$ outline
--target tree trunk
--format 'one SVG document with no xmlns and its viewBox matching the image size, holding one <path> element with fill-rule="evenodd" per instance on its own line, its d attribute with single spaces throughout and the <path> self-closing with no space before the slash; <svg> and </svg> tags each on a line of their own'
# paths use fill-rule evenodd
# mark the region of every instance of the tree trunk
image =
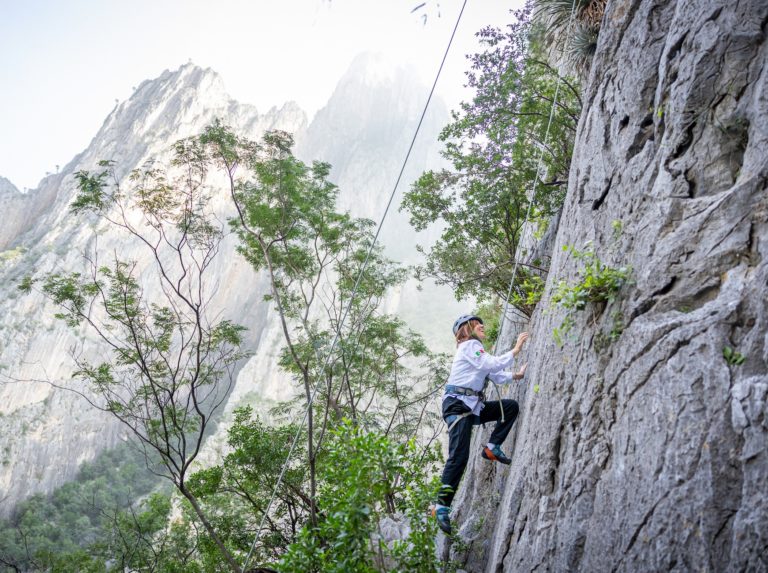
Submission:
<svg viewBox="0 0 768 573">
<path fill-rule="evenodd" d="M 199 505 L 196 499 L 183 484 L 179 486 L 179 490 L 185 498 L 189 501 L 198 517 L 220 551 L 225 558 L 231 570 L 235 573 L 242 573 L 242 570 L 232 555 L 227 549 Z"/>
</svg>

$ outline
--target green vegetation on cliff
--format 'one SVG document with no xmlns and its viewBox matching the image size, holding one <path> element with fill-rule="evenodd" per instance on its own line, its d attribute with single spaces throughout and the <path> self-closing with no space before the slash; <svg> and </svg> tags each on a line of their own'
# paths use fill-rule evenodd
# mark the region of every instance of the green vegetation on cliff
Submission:
<svg viewBox="0 0 768 573">
<path fill-rule="evenodd" d="M 10 519 L 0 524 L 0 565 L 11 571 L 45 570 L 53 566 L 68 554 L 78 554 L 93 544 L 104 542 L 120 515 L 157 486 L 157 477 L 146 469 L 143 453 L 128 445 L 123 445 L 99 455 L 94 461 L 83 464 L 75 480 L 59 488 L 50 496 L 36 495 L 21 504 Z"/>
<path fill-rule="evenodd" d="M 410 215 L 412 224 L 419 230 L 438 222 L 445 225 L 440 240 L 426 252 L 426 261 L 420 270 L 422 275 L 451 286 L 459 299 L 472 295 L 482 302 L 490 298 L 505 300 L 516 261 L 519 269 L 509 303 L 529 317 L 538 299 L 548 265 L 546 261 L 523 255 L 518 250 L 525 220 L 545 227 L 562 206 L 581 104 L 578 87 L 571 78 L 561 77 L 546 60 L 541 38 L 542 29 L 530 22 L 530 8 L 517 12 L 518 21 L 504 30 L 490 27 L 482 30 L 479 36 L 486 50 L 470 58 L 471 68 L 467 75 L 469 86 L 475 90 L 474 98 L 453 115 L 454 121 L 443 129 L 444 155 L 453 168 L 424 173 L 406 195 L 402 206 Z"/>
</svg>

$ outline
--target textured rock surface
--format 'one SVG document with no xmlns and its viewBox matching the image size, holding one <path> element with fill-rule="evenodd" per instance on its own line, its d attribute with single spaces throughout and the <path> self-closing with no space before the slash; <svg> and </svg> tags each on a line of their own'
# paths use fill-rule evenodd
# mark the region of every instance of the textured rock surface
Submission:
<svg viewBox="0 0 768 573">
<path fill-rule="evenodd" d="M 61 183 L 61 178 L 58 174 L 48 176 L 43 179 L 37 189 L 27 193 L 22 193 L 7 179 L 0 177 L 0 211 L 3 217 L 3 223 L 0 227 L 0 253 L 6 251 L 13 240 L 21 233 L 32 225 L 35 219 L 51 201 L 52 196 L 55 196 L 57 186 Z"/>
<path fill-rule="evenodd" d="M 763 0 L 733 1 L 612 0 L 608 3 L 597 54 L 586 91 L 566 203 L 560 224 L 545 298 L 532 319 L 528 382 L 514 392 L 523 413 L 507 444 L 515 456 L 511 468 L 493 467 L 474 457 L 457 499 L 455 515 L 467 544 L 442 548 L 470 571 L 768 571 L 768 327 L 768 155 L 768 5 Z M 558 348 L 551 335 L 564 316 L 561 310 L 544 311 L 555 280 L 573 278 L 579 263 L 560 248 L 567 244 L 578 247 L 591 240 L 599 257 L 613 266 L 632 265 L 633 281 L 613 304 L 579 313 L 572 340 Z M 726 346 L 744 355 L 743 365 L 729 365 L 722 355 Z M 605 340 L 615 323 L 624 328 L 616 342 Z M 612 225 L 621 220 L 623 232 L 615 238 Z M 477 450 L 489 431 L 476 435 Z"/>
</svg>

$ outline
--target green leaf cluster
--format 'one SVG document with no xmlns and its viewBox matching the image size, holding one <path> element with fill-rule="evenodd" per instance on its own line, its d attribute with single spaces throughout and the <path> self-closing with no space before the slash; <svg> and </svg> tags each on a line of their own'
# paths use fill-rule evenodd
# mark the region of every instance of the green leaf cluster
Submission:
<svg viewBox="0 0 768 573">
<path fill-rule="evenodd" d="M 589 242 L 584 251 L 579 251 L 571 245 L 564 245 L 563 250 L 570 253 L 578 261 L 583 264 L 577 272 L 577 277 L 575 281 L 569 282 L 562 280 L 557 283 L 551 298 L 551 303 L 558 305 L 566 310 L 566 314 L 560 327 L 556 328 L 553 334 L 558 344 L 562 344 L 565 337 L 575 324 L 574 316 L 576 312 L 584 310 L 589 303 L 610 303 L 614 301 L 620 289 L 627 281 L 631 274 L 631 269 L 627 267 L 614 268 L 607 265 L 598 258 Z"/>
<path fill-rule="evenodd" d="M 723 349 L 723 356 L 725 360 L 728 365 L 736 366 L 740 366 L 745 362 L 746 358 L 744 355 L 736 351 L 732 348 L 726 345 Z"/>
<path fill-rule="evenodd" d="M 252 407 L 243 407 L 235 410 L 233 422 L 227 433 L 230 451 L 218 465 L 195 472 L 189 479 L 189 488 L 205 508 L 220 535 L 234 552 L 247 554 L 253 541 L 254 534 L 271 498 L 274 484 L 278 482 L 284 463 L 288 464 L 266 524 L 266 531 L 261 537 L 255 553 L 262 560 L 277 560 L 306 521 L 311 501 L 304 492 L 307 467 L 306 459 L 300 455 L 286 461 L 287 455 L 298 429 L 295 425 L 269 426 L 253 415 Z M 218 553 L 215 546 L 210 544 L 206 548 L 210 558 L 215 560 Z"/>
<path fill-rule="evenodd" d="M 439 486 L 436 478 L 429 479 L 437 459 L 433 451 L 421 452 L 413 441 L 399 444 L 379 434 L 365 432 L 348 421 L 336 428 L 328 446 L 327 459 L 323 466 L 323 484 L 318 501 L 322 519 L 316 527 L 305 526 L 295 543 L 291 545 L 277 568 L 284 573 L 324 573 L 398 571 L 435 572 L 439 570 L 434 543 L 436 532 L 434 522 L 424 519 L 425 505 L 434 497 Z M 411 529 L 409 537 L 390 546 L 380 540 L 375 541 L 381 519 L 396 514 L 408 516 Z"/>
</svg>

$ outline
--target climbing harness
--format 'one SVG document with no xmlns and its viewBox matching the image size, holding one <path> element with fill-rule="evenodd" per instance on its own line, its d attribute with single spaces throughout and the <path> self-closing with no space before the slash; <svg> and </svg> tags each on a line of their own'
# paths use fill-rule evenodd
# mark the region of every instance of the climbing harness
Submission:
<svg viewBox="0 0 768 573">
<path fill-rule="evenodd" d="M 486 377 L 484 383 L 483 390 L 479 391 L 468 388 L 451 385 L 446 385 L 445 390 L 446 395 L 451 394 L 455 395 L 474 396 L 478 397 L 481 402 L 485 402 L 486 397 L 485 392 L 489 382 L 492 382 L 489 377 Z M 471 415 L 471 412 L 459 415 L 452 415 L 445 418 L 446 425 L 448 423 L 448 433 L 452 429 L 459 420 L 467 416 Z M 501 422 L 505 423 L 505 415 L 501 396 L 497 384 L 493 383 L 496 391 L 501 413 Z"/>
<path fill-rule="evenodd" d="M 446 424 L 448 424 L 447 432 L 451 433 L 450 432 L 457 423 L 464 418 L 475 415 L 470 411 L 465 413 L 447 416 L 445 419 Z M 478 425 L 479 424 L 473 424 Z"/>
<path fill-rule="evenodd" d="M 332 354 L 338 341 L 342 326 L 345 322 L 357 294 L 364 273 L 367 268 L 372 252 L 377 244 L 383 225 L 394 199 L 396 191 L 401 180 L 436 87 L 465 9 L 468 0 L 464 0 L 436 75 L 429 94 L 402 165 L 386 206 L 353 288 L 346 308 L 338 324 L 337 331 L 327 354 L 323 370 L 327 368 Z M 301 423 L 294 438 L 268 504 L 263 514 L 253 542 L 243 564 L 243 570 L 247 570 L 248 563 L 259 540 L 261 532 L 282 481 L 304 425 L 317 393 L 321 385 L 317 384 L 307 403 Z"/>
<path fill-rule="evenodd" d="M 450 394 L 470 396 L 474 396 L 479 397 L 481 401 L 484 400 L 484 395 L 483 391 L 477 391 L 470 388 L 460 387 L 452 385 L 447 385 L 445 388 L 445 393 Z"/>
<path fill-rule="evenodd" d="M 445 388 L 445 395 L 449 394 L 469 396 L 474 396 L 478 397 L 480 401 L 484 401 L 485 397 L 483 391 L 477 391 L 470 388 L 460 387 L 452 385 L 447 385 Z M 473 415 L 472 411 L 470 411 L 465 413 L 446 416 L 445 421 L 448 426 L 447 430 L 449 433 L 460 420 Z"/>
</svg>

